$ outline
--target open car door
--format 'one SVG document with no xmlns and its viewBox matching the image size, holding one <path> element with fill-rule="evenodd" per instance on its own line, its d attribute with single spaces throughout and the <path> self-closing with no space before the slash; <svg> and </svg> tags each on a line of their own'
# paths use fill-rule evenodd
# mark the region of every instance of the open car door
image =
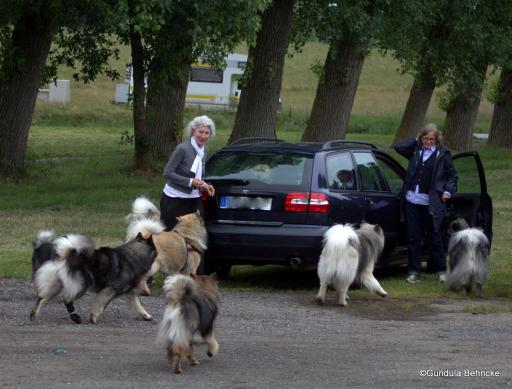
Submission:
<svg viewBox="0 0 512 389">
<path fill-rule="evenodd" d="M 455 195 L 447 201 L 447 212 L 446 225 L 448 226 L 450 221 L 458 217 L 464 218 L 471 227 L 481 227 L 491 243 L 492 237 L 492 201 L 487 192 L 487 187 L 484 169 L 480 158 L 477 152 L 471 151 L 457 154 L 452 157 L 459 179 Z"/>
</svg>

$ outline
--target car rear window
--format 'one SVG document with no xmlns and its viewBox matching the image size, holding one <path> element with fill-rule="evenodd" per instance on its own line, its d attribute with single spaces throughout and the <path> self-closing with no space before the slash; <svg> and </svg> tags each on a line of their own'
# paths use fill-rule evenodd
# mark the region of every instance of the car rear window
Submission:
<svg viewBox="0 0 512 389">
<path fill-rule="evenodd" d="M 306 171 L 311 164 L 311 157 L 307 155 L 284 153 L 266 153 L 256 152 L 237 151 L 226 153 L 218 153 L 208 161 L 206 171 L 208 179 L 236 179 L 247 180 L 251 183 L 257 183 L 275 186 L 302 186 L 309 175 Z"/>
</svg>

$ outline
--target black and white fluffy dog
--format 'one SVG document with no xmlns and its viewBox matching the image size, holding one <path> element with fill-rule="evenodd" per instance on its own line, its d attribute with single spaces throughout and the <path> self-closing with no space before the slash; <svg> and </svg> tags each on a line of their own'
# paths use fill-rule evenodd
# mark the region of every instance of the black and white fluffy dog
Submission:
<svg viewBox="0 0 512 389">
<path fill-rule="evenodd" d="M 323 249 L 319 261 L 317 269 L 320 282 L 320 288 L 316 297 L 316 302 L 320 305 L 324 304 L 327 287 L 333 284 L 337 293 L 339 305 L 345 306 L 349 287 L 356 280 L 366 287 L 371 292 L 375 292 L 384 298 L 387 294 L 373 275 L 374 266 L 384 248 L 384 233 L 380 226 L 362 222 L 360 227 L 357 231 L 349 224 L 332 226 L 324 235 Z"/>
<path fill-rule="evenodd" d="M 447 282 L 449 290 L 460 291 L 464 294 L 471 292 L 473 289 L 478 297 L 482 297 L 482 286 L 489 277 L 488 262 L 488 258 L 490 247 L 488 239 L 481 229 L 477 228 L 470 228 L 467 222 L 461 218 L 457 218 L 450 223 L 448 231 L 450 235 L 448 250 L 449 259 L 448 266 Z"/>
<path fill-rule="evenodd" d="M 147 287 L 144 280 L 156 256 L 156 251 L 151 237 L 144 239 L 140 233 L 136 238 L 118 247 L 101 247 L 95 250 L 93 246 L 76 246 L 67 238 L 54 241 L 56 257 L 43 263 L 35 273 L 34 284 L 37 300 L 36 304 L 30 315 L 31 320 L 35 320 L 43 304 L 57 295 L 61 295 L 68 310 L 72 307 L 73 301 L 81 297 L 89 290 L 96 293 L 96 299 L 90 315 L 90 323 L 96 323 L 99 316 L 112 299 L 121 295 L 127 295 L 134 308 L 143 319 L 148 320 L 153 319 L 144 309 L 135 294 L 148 294 L 148 290 L 138 290 L 142 286 Z M 70 318 L 77 323 L 81 323 L 81 317 L 74 311 L 74 307 Z"/>
<path fill-rule="evenodd" d="M 32 278 L 34 282 L 34 287 L 36 295 L 38 294 L 38 289 L 46 290 L 52 287 L 46 283 L 48 278 L 42 274 L 54 274 L 58 273 L 65 263 L 65 259 L 72 250 L 83 255 L 90 256 L 94 254 L 95 246 L 92 240 L 84 235 L 70 234 L 54 239 L 54 230 L 42 230 L 38 232 L 36 239 L 32 243 L 33 247 L 32 260 Z M 75 308 L 72 300 L 64 298 L 64 303 L 71 319 L 75 322 L 80 323 L 81 319 L 79 315 L 75 312 Z M 40 268 L 46 265 L 48 264 L 43 272 L 38 272 Z M 62 273 L 63 278 L 67 280 L 64 273 Z"/>
</svg>

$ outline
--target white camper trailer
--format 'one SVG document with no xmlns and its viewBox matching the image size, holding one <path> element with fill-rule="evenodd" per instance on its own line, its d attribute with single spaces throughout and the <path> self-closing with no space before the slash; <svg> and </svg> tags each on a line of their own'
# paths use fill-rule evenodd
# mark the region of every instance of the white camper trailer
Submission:
<svg viewBox="0 0 512 389">
<path fill-rule="evenodd" d="M 229 107 L 237 105 L 240 97 L 241 89 L 240 91 L 239 81 L 243 74 L 247 61 L 247 54 L 230 53 L 225 59 L 226 65 L 225 69 L 213 67 L 209 64 L 199 61 L 192 64 L 188 84 L 186 98 L 186 104 L 198 104 L 213 107 Z M 125 75 L 125 80 L 130 86 L 130 96 L 132 96 L 133 90 L 133 72 L 131 64 L 127 68 Z"/>
<path fill-rule="evenodd" d="M 247 55 L 234 53 L 227 56 L 225 69 L 215 68 L 208 64 L 199 62 L 192 64 L 187 90 L 186 103 L 219 106 L 228 106 L 237 105 L 240 97 L 240 90 L 239 81 L 243 74 L 247 61 Z"/>
</svg>

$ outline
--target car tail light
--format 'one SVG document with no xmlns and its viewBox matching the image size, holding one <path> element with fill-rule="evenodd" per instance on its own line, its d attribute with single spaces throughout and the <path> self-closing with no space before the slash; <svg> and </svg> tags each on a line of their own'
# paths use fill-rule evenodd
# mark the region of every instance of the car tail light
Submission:
<svg viewBox="0 0 512 389">
<path fill-rule="evenodd" d="M 330 209 L 330 205 L 328 199 L 328 197 L 323 193 L 311 193 L 311 195 L 309 203 L 309 212 L 314 213 L 328 213 Z"/>
<path fill-rule="evenodd" d="M 285 212 L 307 212 L 308 205 L 309 201 L 309 192 L 291 192 L 286 195 L 285 202 Z"/>
<path fill-rule="evenodd" d="M 210 196 L 209 195 L 207 190 L 203 190 L 201 193 L 201 200 L 203 208 L 204 209 L 206 209 L 209 199 Z"/>
<path fill-rule="evenodd" d="M 291 192 L 286 195 L 285 202 L 285 212 L 294 212 L 303 213 L 307 212 L 318 213 L 328 213 L 330 208 L 328 198 L 325 194 L 321 193 L 297 192 Z"/>
</svg>

